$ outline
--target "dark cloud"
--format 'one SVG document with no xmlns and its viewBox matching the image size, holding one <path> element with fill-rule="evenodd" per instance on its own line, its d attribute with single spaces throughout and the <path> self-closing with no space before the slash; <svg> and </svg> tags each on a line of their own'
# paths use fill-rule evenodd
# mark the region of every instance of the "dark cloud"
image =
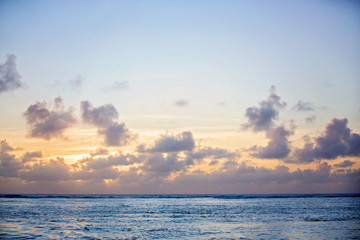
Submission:
<svg viewBox="0 0 360 240">
<path fill-rule="evenodd" d="M 287 162 L 300 163 L 309 163 L 315 161 L 315 159 L 334 159 L 340 156 L 346 157 L 347 156 L 360 156 L 360 135 L 351 132 L 351 131 L 347 126 L 348 121 L 346 118 L 342 119 L 338 119 L 334 118 L 327 126 L 323 135 L 315 139 L 315 143 L 306 143 L 303 149 L 295 149 L 293 158 Z"/>
<path fill-rule="evenodd" d="M 316 118 L 316 116 L 314 115 L 310 115 L 310 116 L 305 118 L 305 122 L 309 124 L 313 124 L 315 122 Z"/>
<path fill-rule="evenodd" d="M 22 84 L 20 80 L 21 78 L 20 74 L 17 72 L 16 65 L 15 60 L 16 62 L 16 56 L 12 54 L 7 56 L 7 60 L 5 62 L 1 63 L 0 64 L 0 94 L 4 92 L 17 89 L 22 87 Z"/>
<path fill-rule="evenodd" d="M 161 139 L 156 140 L 154 145 L 153 146 L 148 148 L 147 149 L 145 145 L 141 145 L 137 148 L 139 152 L 164 152 L 162 153 L 169 152 L 191 151 L 194 149 L 195 145 L 195 141 L 194 141 L 192 133 L 188 131 L 186 131 L 179 134 L 171 135 L 163 135 L 159 138 Z"/>
<path fill-rule="evenodd" d="M 290 129 L 286 129 L 284 126 L 280 126 L 267 131 L 265 136 L 271 140 L 268 143 L 266 147 L 256 146 L 251 149 L 254 151 L 252 155 L 255 157 L 263 159 L 281 159 L 287 157 L 291 150 L 290 149 L 288 138 L 289 136 L 293 135 L 295 126 L 291 125 Z"/>
<path fill-rule="evenodd" d="M 113 105 L 109 104 L 98 107 L 97 108 L 93 107 L 91 103 L 87 101 L 82 101 L 81 106 L 82 118 L 83 122 L 93 125 L 99 128 L 98 133 L 104 136 L 105 140 L 104 142 L 106 146 L 120 146 L 125 145 L 132 140 L 133 140 L 134 136 L 130 131 L 125 125 L 124 123 L 117 123 L 118 113 Z"/>
<path fill-rule="evenodd" d="M 54 105 L 52 109 L 50 107 L 47 103 L 43 102 L 42 103 L 38 102 L 34 104 L 29 106 L 24 114 L 23 114 L 27 121 L 29 129 L 29 136 L 31 137 L 42 138 L 48 140 L 52 138 L 62 137 L 65 130 L 75 124 L 76 120 L 73 116 L 73 109 L 69 108 L 66 112 L 61 97 L 59 97 L 54 99 Z"/>
<path fill-rule="evenodd" d="M 274 85 L 270 89 L 270 94 L 267 100 L 264 100 L 259 103 L 259 107 L 250 107 L 246 109 L 245 117 L 249 118 L 248 119 L 248 123 L 241 125 L 245 129 L 251 129 L 254 131 L 264 131 L 268 130 L 272 128 L 276 119 L 277 121 L 278 113 L 278 109 L 284 108 L 287 104 L 285 102 L 281 102 L 281 98 L 275 94 L 275 89 Z"/>
<path fill-rule="evenodd" d="M 337 168 L 344 168 L 351 167 L 356 163 L 354 162 L 355 161 L 345 160 L 344 161 L 338 164 L 334 164 L 333 166 Z"/>
<path fill-rule="evenodd" d="M 174 105 L 180 107 L 185 107 L 189 105 L 189 102 L 183 99 L 178 99 L 180 100 L 175 101 Z"/>
<path fill-rule="evenodd" d="M 299 111 L 313 111 L 315 110 L 314 107 L 313 103 L 306 102 L 302 102 L 300 99 L 295 106 L 293 108 L 294 110 Z"/>
</svg>

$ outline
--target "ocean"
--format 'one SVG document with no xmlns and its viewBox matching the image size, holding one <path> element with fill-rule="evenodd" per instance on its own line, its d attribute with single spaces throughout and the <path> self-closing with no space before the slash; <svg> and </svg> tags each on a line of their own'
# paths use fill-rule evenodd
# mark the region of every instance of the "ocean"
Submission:
<svg viewBox="0 0 360 240">
<path fill-rule="evenodd" d="M 0 195 L 0 239 L 6 239 L 360 239 L 360 195 L 352 194 L 313 194 L 311 195 Z"/>
</svg>

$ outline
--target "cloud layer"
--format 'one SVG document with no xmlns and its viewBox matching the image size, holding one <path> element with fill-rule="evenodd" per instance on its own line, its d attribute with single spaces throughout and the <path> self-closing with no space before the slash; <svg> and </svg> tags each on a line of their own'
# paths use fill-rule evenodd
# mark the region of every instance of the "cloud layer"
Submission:
<svg viewBox="0 0 360 240">
<path fill-rule="evenodd" d="M 320 164 L 314 169 L 309 169 L 290 171 L 288 167 L 282 165 L 272 168 L 250 166 L 247 162 L 240 161 L 237 153 L 218 148 L 195 148 L 184 155 L 179 152 L 174 152 L 166 154 L 156 153 L 126 154 L 120 153 L 112 155 L 105 149 L 97 149 L 98 154 L 92 154 L 70 165 L 61 158 L 47 160 L 43 159 L 39 153 L 27 153 L 19 158 L 12 152 L 16 151 L 5 141 L 1 141 L 0 158 L 0 185 L 3 192 L 11 188 L 15 193 L 19 191 L 26 192 L 31 191 L 51 193 L 83 193 L 87 191 L 102 193 L 163 193 L 252 193 L 272 191 L 289 192 L 289 193 L 330 191 L 347 192 L 354 191 L 360 183 L 360 169 L 343 169 L 339 171 L 333 168 L 325 162 Z M 195 166 L 211 166 L 211 159 L 218 160 L 232 158 L 231 167 L 227 167 L 229 161 L 221 161 L 222 167 L 210 172 L 200 170 Z M 337 167 L 348 167 L 352 163 L 345 161 Z M 327 186 L 334 186 L 327 190 Z"/>
</svg>

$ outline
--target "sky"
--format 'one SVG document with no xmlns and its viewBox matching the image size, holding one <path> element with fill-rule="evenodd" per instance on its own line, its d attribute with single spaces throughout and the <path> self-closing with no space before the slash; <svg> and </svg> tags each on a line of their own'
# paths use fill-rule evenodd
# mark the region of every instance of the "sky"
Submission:
<svg viewBox="0 0 360 240">
<path fill-rule="evenodd" d="M 213 1 L 160 1 L 89 1 L 1 0 L 0 8 L 0 193 L 158 194 L 163 193 L 265 194 L 276 193 L 360 193 L 360 44 L 360 4 L 356 1 L 275 1 Z"/>
</svg>

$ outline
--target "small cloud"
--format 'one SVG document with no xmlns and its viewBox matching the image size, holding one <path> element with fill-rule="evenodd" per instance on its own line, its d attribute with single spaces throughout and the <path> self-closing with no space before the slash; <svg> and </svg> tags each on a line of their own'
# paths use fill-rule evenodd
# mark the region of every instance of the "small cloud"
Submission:
<svg viewBox="0 0 360 240">
<path fill-rule="evenodd" d="M 69 87 L 75 90 L 80 90 L 85 80 L 81 75 L 76 76 L 75 78 L 68 81 L 67 84 Z"/>
<path fill-rule="evenodd" d="M 175 101 L 174 105 L 180 107 L 185 107 L 189 105 L 189 102 L 183 99 L 182 99 Z"/>
<path fill-rule="evenodd" d="M 106 146 L 120 146 L 125 145 L 129 142 L 135 137 L 125 125 L 124 123 L 117 123 L 118 113 L 114 106 L 110 104 L 99 106 L 101 107 L 93 107 L 91 103 L 87 101 L 82 101 L 81 106 L 82 118 L 83 122 L 93 125 L 99 128 L 98 131 L 99 135 L 103 135 L 105 138 L 105 142 L 104 140 Z"/>
<path fill-rule="evenodd" d="M 315 110 L 313 104 L 313 103 L 306 102 L 302 102 L 300 99 L 297 104 L 293 107 L 294 110 L 299 111 L 313 111 Z"/>
<path fill-rule="evenodd" d="M 316 118 L 316 116 L 315 115 L 311 115 L 311 116 L 305 118 L 305 122 L 309 124 L 313 124 L 315 122 Z"/>
<path fill-rule="evenodd" d="M 270 94 L 267 100 L 264 100 L 259 103 L 259 107 L 250 107 L 246 109 L 245 117 L 249 118 L 248 119 L 248 123 L 241 125 L 245 129 L 251 129 L 256 132 L 259 131 L 264 131 L 268 130 L 272 128 L 274 124 L 274 120 L 276 120 L 278 116 L 278 109 L 284 108 L 286 105 L 286 103 L 281 101 L 281 98 L 275 94 L 275 86 L 270 87 Z"/>
<path fill-rule="evenodd" d="M 124 90 L 128 90 L 129 88 L 129 82 L 127 81 L 116 81 L 111 84 L 112 85 L 106 86 L 104 90 L 107 91 L 113 91 Z"/>
<path fill-rule="evenodd" d="M 23 115 L 26 119 L 29 127 L 29 137 L 42 138 L 48 140 L 54 138 L 63 137 L 63 132 L 68 128 L 75 124 L 76 120 L 73 116 L 73 110 L 74 109 L 70 108 L 65 112 L 63 101 L 61 97 L 54 98 L 54 105 L 51 110 L 51 105 L 44 102 L 38 102 L 34 104 L 29 106 L 26 111 Z"/>
<path fill-rule="evenodd" d="M 17 72 L 16 65 L 15 60 L 16 62 L 16 56 L 12 54 L 11 54 L 7 56 L 7 60 L 5 62 L 1 63 L 0 64 L 0 94 L 4 92 L 14 90 L 22 87 L 23 85 L 21 81 L 20 82 L 21 77 L 19 73 Z"/>
</svg>

